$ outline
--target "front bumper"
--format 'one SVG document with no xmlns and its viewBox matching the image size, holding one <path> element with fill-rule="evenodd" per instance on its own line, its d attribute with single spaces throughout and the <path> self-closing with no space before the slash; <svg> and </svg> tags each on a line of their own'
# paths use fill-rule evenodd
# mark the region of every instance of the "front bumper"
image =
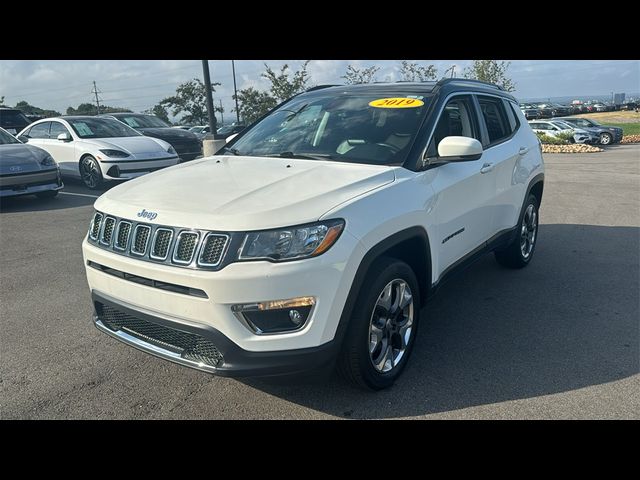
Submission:
<svg viewBox="0 0 640 480">
<path fill-rule="evenodd" d="M 258 261 L 232 263 L 217 271 L 182 268 L 171 265 L 143 261 L 117 254 L 93 245 L 86 238 L 82 245 L 88 283 L 93 295 L 107 296 L 133 309 L 180 324 L 184 323 L 214 330 L 240 349 L 253 353 L 293 351 L 323 346 L 333 340 L 357 267 L 365 252 L 361 243 L 346 230 L 331 249 L 318 257 L 304 260 L 277 263 Z M 235 305 L 274 300 L 297 298 L 304 296 L 315 296 L 316 302 L 309 318 L 302 329 L 286 333 L 258 335 L 248 328 L 231 309 Z M 89 262 L 127 273 L 121 277 L 91 266 Z"/>
<path fill-rule="evenodd" d="M 213 327 L 172 320 L 125 304 L 108 296 L 94 292 L 91 297 L 94 304 L 94 324 L 101 331 L 133 347 L 161 358 L 192 368 L 223 376 L 243 377 L 248 376 L 267 376 L 295 374 L 330 367 L 336 355 L 336 342 L 331 341 L 321 346 L 287 351 L 255 352 L 244 350 Z M 167 335 L 180 335 L 210 345 L 209 349 L 215 350 L 215 360 L 211 361 L 212 356 L 204 359 L 199 355 L 191 355 L 184 349 L 177 348 L 173 345 L 155 339 L 144 334 L 144 326 L 135 330 L 124 328 L 115 328 L 97 312 L 103 311 L 106 305 L 112 311 L 116 310 L 122 314 L 134 318 L 138 325 L 143 325 L 156 331 L 161 330 Z"/>
<path fill-rule="evenodd" d="M 0 176 L 0 197 L 6 197 L 28 195 L 49 191 L 55 191 L 60 190 L 64 187 L 57 168 L 51 170 L 40 172 Z"/>
<path fill-rule="evenodd" d="M 176 154 L 175 156 L 158 159 L 142 159 L 117 161 L 113 160 L 103 161 L 99 161 L 102 172 L 104 178 L 108 180 L 123 180 L 136 178 L 145 174 L 164 168 L 175 165 L 179 163 L 179 159 Z"/>
</svg>

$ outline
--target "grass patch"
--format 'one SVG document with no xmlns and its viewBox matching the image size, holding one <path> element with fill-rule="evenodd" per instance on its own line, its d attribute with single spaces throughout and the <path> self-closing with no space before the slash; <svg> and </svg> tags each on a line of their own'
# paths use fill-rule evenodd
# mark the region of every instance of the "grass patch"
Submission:
<svg viewBox="0 0 640 480">
<path fill-rule="evenodd" d="M 606 122 L 606 126 L 613 126 L 618 127 L 623 129 L 623 135 L 640 135 L 640 123 L 618 123 Z"/>
</svg>

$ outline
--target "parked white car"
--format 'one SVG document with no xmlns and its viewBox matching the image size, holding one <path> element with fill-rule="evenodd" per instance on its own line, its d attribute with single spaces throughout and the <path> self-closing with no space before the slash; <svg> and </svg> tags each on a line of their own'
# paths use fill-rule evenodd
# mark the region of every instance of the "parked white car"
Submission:
<svg viewBox="0 0 640 480">
<path fill-rule="evenodd" d="M 510 268 L 523 268 L 532 260 L 538 236 L 538 210 L 543 194 L 544 168 L 540 145 L 515 100 L 504 89 L 482 82 L 455 78 L 432 82 L 357 85 L 317 88 L 294 97 L 239 135 L 215 156 L 189 162 L 110 189 L 95 202 L 95 212 L 83 245 L 84 265 L 92 298 L 95 325 L 103 332 L 144 351 L 181 364 L 220 375 L 237 376 L 297 373 L 335 365 L 354 384 L 374 389 L 389 387 L 407 365 L 425 303 L 440 285 L 484 253 L 494 252 L 498 262 Z"/>
<path fill-rule="evenodd" d="M 556 120 L 545 121 L 538 120 L 534 121 L 530 121 L 529 124 L 533 131 L 537 133 L 543 133 L 551 137 L 557 138 L 558 134 L 565 133 L 573 134 L 573 141 L 580 144 L 585 143 L 593 144 L 599 142 L 599 136 L 582 129 L 576 128 L 562 121 Z"/>
<path fill-rule="evenodd" d="M 93 189 L 99 188 L 105 180 L 126 180 L 179 163 L 178 155 L 170 144 L 160 139 L 145 136 L 120 122 L 112 119 L 87 116 L 69 116 L 44 119 L 33 123 L 21 131 L 18 136 L 21 141 L 41 148 L 48 152 L 58 164 L 62 175 L 81 179 L 86 186 Z"/>
</svg>

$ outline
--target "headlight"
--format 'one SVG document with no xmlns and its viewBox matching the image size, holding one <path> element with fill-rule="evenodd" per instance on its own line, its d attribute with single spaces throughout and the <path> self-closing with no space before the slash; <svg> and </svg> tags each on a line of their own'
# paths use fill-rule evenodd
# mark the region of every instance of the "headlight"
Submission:
<svg viewBox="0 0 640 480">
<path fill-rule="evenodd" d="M 174 148 L 170 145 L 167 150 L 168 153 L 172 154 L 176 154 L 176 152 Z"/>
<path fill-rule="evenodd" d="M 50 155 L 46 155 L 40 162 L 41 165 L 44 166 L 56 166 L 56 162 L 55 161 Z"/>
<path fill-rule="evenodd" d="M 130 155 L 127 153 L 119 150 L 109 149 L 101 149 L 100 152 L 109 157 L 122 158 L 128 157 Z"/>
<path fill-rule="evenodd" d="M 331 220 L 310 225 L 293 227 L 259 232 L 253 232 L 246 234 L 239 256 L 239 260 L 260 259 L 269 259 L 275 261 L 281 261 L 306 258 L 320 255 L 329 249 L 339 237 L 345 225 L 344 220 Z"/>
</svg>

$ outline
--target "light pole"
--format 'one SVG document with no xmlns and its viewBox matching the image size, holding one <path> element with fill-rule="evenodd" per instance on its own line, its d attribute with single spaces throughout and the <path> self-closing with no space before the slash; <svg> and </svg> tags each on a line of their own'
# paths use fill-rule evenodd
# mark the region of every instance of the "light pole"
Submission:
<svg viewBox="0 0 640 480">
<path fill-rule="evenodd" d="M 237 123 L 240 123 L 239 111 L 238 106 L 237 89 L 236 85 L 235 64 L 233 59 L 232 61 L 233 83 L 234 87 L 234 91 L 235 107 L 237 119 Z"/>
<path fill-rule="evenodd" d="M 209 125 L 211 134 L 215 136 L 216 131 L 217 127 L 217 123 L 214 111 L 210 77 L 208 60 L 202 60 L 204 82 L 205 86 L 206 100 L 208 114 L 209 120 Z"/>
</svg>

